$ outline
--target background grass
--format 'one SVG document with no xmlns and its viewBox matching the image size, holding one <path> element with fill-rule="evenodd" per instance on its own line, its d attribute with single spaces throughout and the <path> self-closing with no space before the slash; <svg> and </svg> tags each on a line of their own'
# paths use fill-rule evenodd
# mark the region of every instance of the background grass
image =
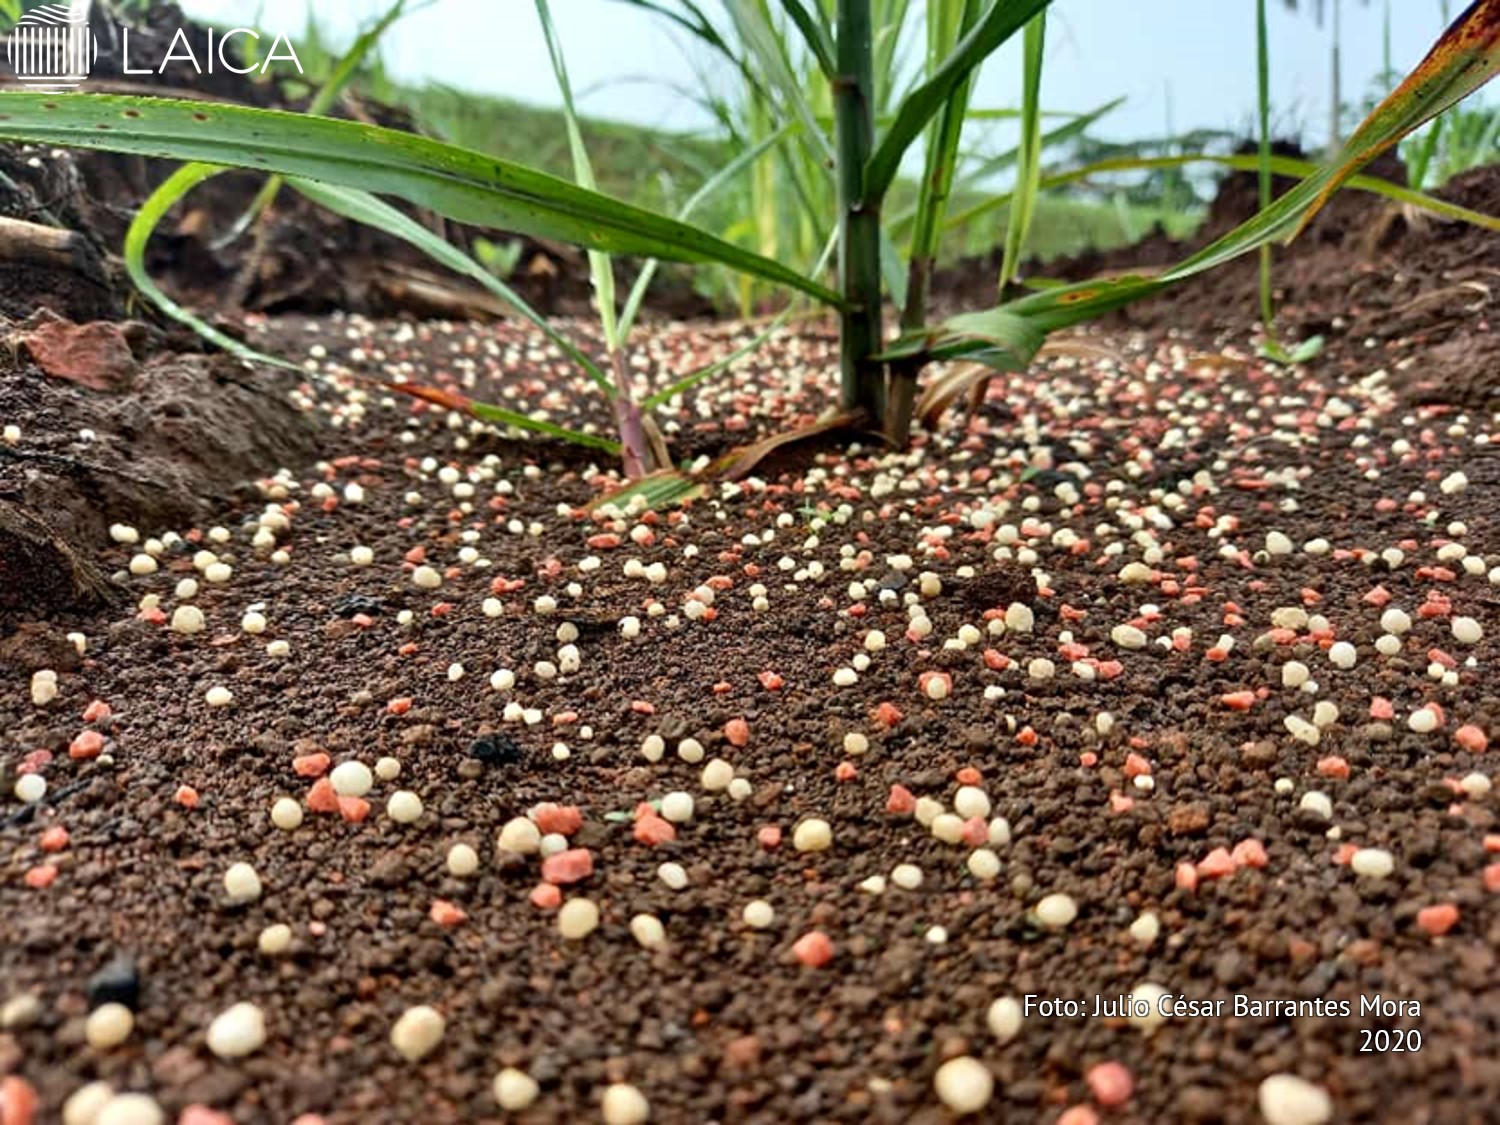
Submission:
<svg viewBox="0 0 1500 1125">
<path fill-rule="evenodd" d="M 411 86 L 393 80 L 382 65 L 377 50 L 362 66 L 351 87 L 355 94 L 408 113 L 417 130 L 466 147 L 522 162 L 570 181 L 573 171 L 562 111 L 438 85 Z M 1160 224 L 1175 238 L 1189 237 L 1202 221 L 1205 203 L 1184 184 L 1145 183 L 1041 197 L 1028 242 L 1028 253 L 1043 262 L 1092 250 L 1109 250 L 1136 242 Z M 669 214 L 737 151 L 728 140 L 585 117 L 579 121 L 601 191 Z M 1008 215 L 1003 208 L 947 233 L 942 246 L 942 262 L 985 254 L 1000 242 Z M 308 85 L 293 84 L 288 93 L 301 94 L 316 87 L 338 62 L 338 55 L 314 21 L 298 43 Z M 711 230 L 728 230 L 745 219 L 732 192 L 702 206 L 694 220 Z M 915 200 L 914 186 L 905 181 L 894 186 L 887 207 L 894 213 Z M 949 213 L 958 214 L 984 197 L 977 192 L 956 192 Z M 1105 145 L 1113 156 L 1134 149 L 1153 153 L 1169 142 L 1150 140 L 1135 146 Z M 1079 144 L 1072 155 L 1081 160 L 1097 157 L 1100 144 L 1090 141 Z"/>
</svg>

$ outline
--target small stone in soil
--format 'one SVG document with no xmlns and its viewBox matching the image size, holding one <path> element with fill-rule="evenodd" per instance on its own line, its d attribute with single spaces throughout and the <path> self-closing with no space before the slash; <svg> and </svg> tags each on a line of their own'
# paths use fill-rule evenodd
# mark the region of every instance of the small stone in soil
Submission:
<svg viewBox="0 0 1500 1125">
<path fill-rule="evenodd" d="M 329 608 L 337 617 L 352 618 L 358 615 L 378 616 L 384 612 L 385 604 L 381 598 L 360 594 L 345 594 L 334 600 Z"/>
<path fill-rule="evenodd" d="M 108 1003 L 116 1003 L 133 1010 L 138 1006 L 140 993 L 140 977 L 133 958 L 121 955 L 112 959 L 90 977 L 87 986 L 87 997 L 90 1008 L 96 1008 Z"/>
<path fill-rule="evenodd" d="M 478 736 L 470 745 L 468 749 L 469 756 L 490 767 L 518 765 L 524 759 L 524 753 L 520 745 L 506 733 L 496 732 Z"/>
</svg>

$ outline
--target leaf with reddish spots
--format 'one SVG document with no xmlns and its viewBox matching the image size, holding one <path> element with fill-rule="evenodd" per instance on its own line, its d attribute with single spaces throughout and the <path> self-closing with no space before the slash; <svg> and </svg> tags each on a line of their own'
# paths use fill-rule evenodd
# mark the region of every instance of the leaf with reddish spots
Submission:
<svg viewBox="0 0 1500 1125">
<path fill-rule="evenodd" d="M 1303 215 L 1295 233 L 1300 233 L 1342 185 L 1372 160 L 1431 119 L 1482 87 L 1500 71 L 1500 0 L 1476 0 L 1449 27 L 1417 67 L 1366 118 L 1346 143 L 1337 159 L 1332 176 Z"/>
</svg>

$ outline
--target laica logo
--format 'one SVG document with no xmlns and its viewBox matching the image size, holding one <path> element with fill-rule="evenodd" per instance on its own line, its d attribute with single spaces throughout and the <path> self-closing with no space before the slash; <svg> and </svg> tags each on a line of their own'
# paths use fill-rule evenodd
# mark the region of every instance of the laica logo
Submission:
<svg viewBox="0 0 1500 1125">
<path fill-rule="evenodd" d="M 24 14 L 6 41 L 6 56 L 18 80 L 28 87 L 47 92 L 70 90 L 84 83 L 99 55 L 99 45 L 87 21 L 88 4 L 47 4 Z M 192 37 L 180 26 L 157 56 L 148 45 L 145 58 L 131 38 L 131 28 L 121 26 L 117 38 L 121 72 L 126 76 L 164 73 L 173 64 L 189 66 L 199 75 L 225 70 L 240 74 L 265 73 L 278 63 L 289 64 L 299 74 L 304 73 L 294 46 L 285 35 L 275 34 L 268 49 L 263 46 L 261 33 L 241 26 L 221 33 L 210 27 Z M 255 44 L 257 51 L 244 53 L 249 61 L 240 64 L 231 43 L 238 38 Z"/>
<path fill-rule="evenodd" d="M 64 4 L 49 4 L 34 9 L 23 16 L 7 40 L 6 53 L 18 81 L 42 91 L 60 91 L 76 87 L 86 78 L 98 54 L 98 45 L 84 15 L 76 15 Z"/>
</svg>

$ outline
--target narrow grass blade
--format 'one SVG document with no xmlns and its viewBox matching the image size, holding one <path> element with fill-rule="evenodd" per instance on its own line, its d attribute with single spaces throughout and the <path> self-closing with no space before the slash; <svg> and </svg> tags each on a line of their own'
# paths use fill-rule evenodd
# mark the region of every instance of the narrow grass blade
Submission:
<svg viewBox="0 0 1500 1125">
<path fill-rule="evenodd" d="M 126 234 L 123 250 L 123 257 L 127 272 L 139 291 L 167 316 L 190 328 L 204 339 L 242 360 L 290 370 L 301 370 L 296 364 L 258 351 L 223 333 L 170 298 L 150 277 L 145 266 L 145 252 L 152 234 L 173 205 L 201 183 L 227 169 L 193 162 L 179 169 L 156 189 L 140 206 Z"/>
<path fill-rule="evenodd" d="M 956 84 L 928 132 L 907 267 L 900 290 L 888 282 L 902 329 L 912 329 L 926 322 L 930 278 L 935 270 L 942 223 L 955 178 L 971 86 L 969 77 Z M 978 14 L 978 0 L 931 0 L 927 12 L 927 72 L 932 75 L 939 70 L 961 36 L 969 30 Z M 889 370 L 885 434 L 898 449 L 907 447 L 921 361 L 893 364 Z M 882 251 L 891 240 L 883 236 Z"/>
<path fill-rule="evenodd" d="M 768 90 L 773 92 L 793 118 L 801 125 L 802 131 L 799 135 L 825 159 L 832 159 L 833 147 L 825 130 L 819 126 L 817 117 L 808 101 L 804 83 L 799 78 L 785 50 L 785 44 L 762 3 L 741 1 L 726 5 L 746 54 L 755 62 Z"/>
<path fill-rule="evenodd" d="M 756 351 L 790 319 L 795 310 L 795 306 L 789 305 L 778 314 L 765 329 L 748 342 L 721 359 L 693 372 L 660 391 L 649 396 L 642 404 L 642 410 L 651 410 L 725 370 L 742 357 Z M 837 246 L 836 236 L 829 239 L 812 271 L 816 275 L 825 269 Z"/>
<path fill-rule="evenodd" d="M 736 61 L 735 52 L 702 8 L 692 0 L 679 0 L 678 7 L 656 0 L 619 0 L 641 9 L 663 17 L 685 30 L 722 54 L 731 61 Z"/>
<path fill-rule="evenodd" d="M 967 79 L 957 84 L 941 111 L 927 141 L 923 173 L 914 210 L 907 295 L 895 302 L 902 311 L 902 325 L 911 327 L 925 319 L 927 282 L 934 266 L 941 233 L 941 224 L 956 176 L 964 122 L 969 119 L 968 104 L 971 83 Z M 950 2 L 929 6 L 927 31 L 929 67 L 936 72 L 956 41 L 968 29 L 977 13 L 977 0 Z"/>
<path fill-rule="evenodd" d="M 1041 173 L 1042 135 L 1040 117 L 1040 86 L 1044 59 L 1046 14 L 1044 10 L 1027 23 L 1023 35 L 1023 76 L 1021 140 L 1018 150 L 1017 185 L 1013 192 L 1007 220 L 998 290 L 1002 292 L 1017 274 L 1036 209 Z"/>
<path fill-rule="evenodd" d="M 765 136 L 761 141 L 740 153 L 702 184 L 678 211 L 677 218 L 685 223 L 697 208 L 734 181 L 746 169 L 787 136 L 795 127 L 791 122 Z M 633 285 L 621 314 L 619 331 L 622 339 L 627 338 L 651 283 L 659 267 L 659 260 L 653 259 L 645 263 Z"/>
<path fill-rule="evenodd" d="M 316 179 L 403 198 L 453 219 L 613 252 L 691 262 L 714 262 L 803 292 L 837 308 L 844 303 L 834 291 L 783 266 L 693 227 L 513 163 L 428 138 L 358 123 L 277 111 L 181 100 L 111 95 L 9 93 L 0 100 L 0 138 L 190 160 Z"/>
<path fill-rule="evenodd" d="M 810 8 L 801 0 L 780 0 L 788 17 L 796 27 L 824 75 L 831 78 L 835 74 L 834 47 L 831 31 L 816 3 Z"/>
<path fill-rule="evenodd" d="M 984 362 L 1014 363 L 1017 356 L 1036 354 L 1026 352 L 1028 337 L 1014 322 L 1025 322 L 1036 340 L 1055 330 L 1089 320 L 1161 291 L 1173 284 L 1208 271 L 1297 230 L 1307 212 L 1324 200 L 1327 186 L 1338 177 L 1353 183 L 1342 164 L 1321 169 L 1276 200 L 1271 206 L 1176 265 L 1151 277 L 1133 275 L 1068 285 L 1034 294 L 983 313 L 957 317 L 936 328 L 903 334 L 887 351 L 930 355 L 931 359 L 965 357 Z M 997 351 L 994 332 L 977 331 L 972 317 L 1003 316 L 1005 346 Z M 1423 122 L 1412 119 L 1409 128 L 1415 128 Z"/>
<path fill-rule="evenodd" d="M 167 315 L 184 324 L 215 345 L 245 361 L 300 371 L 298 364 L 259 352 L 217 330 L 169 298 L 146 273 L 143 254 L 153 231 L 173 205 L 197 185 L 226 170 L 194 162 L 179 169 L 143 203 L 127 233 L 124 250 L 125 267 L 138 288 Z M 360 222 L 366 222 L 411 241 L 447 265 L 482 280 L 483 268 L 385 203 L 364 193 L 291 179 L 289 184 L 319 203 Z M 413 384 L 388 384 L 393 389 L 490 422 L 509 425 L 618 454 L 619 444 L 607 439 L 580 433 L 490 404 L 473 401 L 452 392 Z M 522 308 L 526 305 L 497 282 L 491 291 Z M 546 324 L 533 311 L 531 317 L 546 330 Z M 557 340 L 564 347 L 576 352 L 565 340 Z M 576 356 L 588 367 L 592 367 L 586 357 Z"/>
<path fill-rule="evenodd" d="M 1257 184 L 1258 206 L 1263 213 L 1272 202 L 1272 188 L 1270 114 L 1270 58 L 1267 13 L 1267 0 L 1256 0 L 1257 86 Z M 1274 301 L 1272 267 L 1272 248 L 1268 242 L 1260 245 L 1258 284 L 1261 326 L 1268 352 L 1274 355 L 1282 351 L 1274 330 Z M 1337 121 L 1339 107 L 1335 101 L 1332 114 Z"/>
<path fill-rule="evenodd" d="M 617 455 L 621 452 L 620 443 L 595 435 L 569 430 L 564 427 L 489 403 L 476 401 L 456 392 L 425 384 L 387 382 L 380 385 L 389 390 L 422 400 L 441 408 L 468 414 L 480 421 L 509 426 L 554 437 L 575 444 L 608 452 Z"/>
<path fill-rule="evenodd" d="M 706 496 L 709 490 L 706 483 L 682 471 L 668 469 L 655 472 L 600 497 L 588 505 L 586 510 L 593 512 L 616 510 L 623 514 L 639 513 L 675 507 Z"/>
<path fill-rule="evenodd" d="M 1448 28 L 1416 68 L 1368 116 L 1344 146 L 1332 172 L 1311 205 L 1303 213 L 1294 235 L 1304 229 L 1335 191 L 1364 166 L 1426 122 L 1486 84 L 1500 69 L 1500 0 L 1476 0 Z"/>
<path fill-rule="evenodd" d="M 1126 99 L 1122 97 L 1113 100 L 1087 113 L 1078 115 L 1068 114 L 1069 122 L 1041 134 L 1042 151 L 1061 145 L 1082 135 L 1099 120 L 1123 104 Z M 986 180 L 1016 164 L 1020 156 L 1020 147 L 1015 147 L 997 154 L 985 157 L 955 175 L 953 189 L 973 191 Z M 1005 194 L 997 204 L 988 199 L 951 218 L 944 213 L 938 216 L 940 231 L 961 225 L 992 210 L 1008 205 L 1011 195 Z M 919 205 L 913 205 L 893 217 L 890 221 L 893 232 L 899 234 L 916 222 Z M 975 120 L 978 114 L 971 110 L 963 114 L 963 121 Z M 1002 111 L 1009 117 L 1019 117 L 1020 111 Z M 1043 113 L 1044 118 L 1056 115 Z"/>
<path fill-rule="evenodd" d="M 882 197 L 896 177 L 904 154 L 946 102 L 960 83 L 966 80 L 996 50 L 1049 4 L 1052 0 L 991 0 L 971 31 L 958 44 L 948 59 L 934 75 L 911 92 L 898 108 L 893 122 L 866 163 L 864 181 L 866 199 L 876 200 Z"/>
<path fill-rule="evenodd" d="M 695 371 L 647 397 L 642 403 L 642 410 L 650 410 L 658 407 L 727 369 L 740 359 L 756 351 L 788 321 L 794 309 L 790 306 L 776 316 L 763 331 L 722 358 Z"/>
<path fill-rule="evenodd" d="M 293 177 L 288 183 L 298 192 L 314 202 L 349 219 L 381 230 L 412 245 L 446 267 L 475 281 L 539 329 L 598 384 L 607 391 L 612 391 L 612 384 L 598 365 L 517 293 L 477 261 L 389 204 L 366 192 Z"/>
<path fill-rule="evenodd" d="M 555 78 L 562 98 L 564 119 L 576 184 L 590 191 L 596 190 L 596 180 L 582 135 L 570 80 L 559 40 L 556 34 L 547 0 L 534 0 Z M 606 346 L 611 353 L 617 352 L 621 344 L 617 309 L 613 263 L 608 253 L 600 250 L 590 250 L 588 254 L 595 301 Z M 619 392 L 626 393 L 627 388 L 621 387 Z"/>
<path fill-rule="evenodd" d="M 1066 186 L 1104 174 L 1180 167 L 1196 164 L 1212 164 L 1240 171 L 1256 172 L 1259 166 L 1258 157 L 1254 155 L 1183 154 L 1174 156 L 1113 158 L 1042 177 L 1042 189 Z M 1451 221 L 1461 221 L 1487 229 L 1500 231 L 1500 219 L 1376 177 L 1355 175 L 1346 182 L 1345 188 L 1377 195 Z M 1008 192 L 988 199 L 950 218 L 944 226 L 952 227 L 970 222 L 989 212 L 1004 208 L 1011 200 Z M 1271 167 L 1274 174 L 1289 177 L 1306 177 L 1319 174 L 1317 163 L 1290 157 L 1272 156 Z"/>
</svg>

